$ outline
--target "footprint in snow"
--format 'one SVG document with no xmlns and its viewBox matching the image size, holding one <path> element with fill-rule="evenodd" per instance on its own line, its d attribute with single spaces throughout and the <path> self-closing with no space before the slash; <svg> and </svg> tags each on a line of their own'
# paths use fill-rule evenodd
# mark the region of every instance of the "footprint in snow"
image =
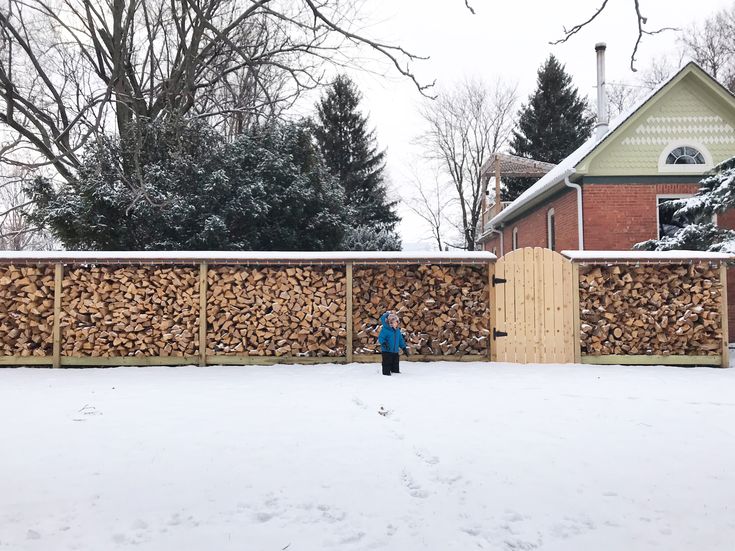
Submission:
<svg viewBox="0 0 735 551">
<path fill-rule="evenodd" d="M 410 475 L 407 471 L 403 471 L 402 478 L 402 482 L 412 497 L 424 499 L 428 497 L 429 493 L 422 489 L 421 485 L 416 482 Z"/>
<path fill-rule="evenodd" d="M 414 448 L 414 452 L 417 457 L 429 465 L 435 465 L 439 463 L 439 458 L 431 454 L 426 450 L 422 448 Z"/>
<path fill-rule="evenodd" d="M 363 401 L 356 397 L 355 396 L 352 400 L 355 405 L 363 409 L 367 409 L 369 407 Z"/>
</svg>

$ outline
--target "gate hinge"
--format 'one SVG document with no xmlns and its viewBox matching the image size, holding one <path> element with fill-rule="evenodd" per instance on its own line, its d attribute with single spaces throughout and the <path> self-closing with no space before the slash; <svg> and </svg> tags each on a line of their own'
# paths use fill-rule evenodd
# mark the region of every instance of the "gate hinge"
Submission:
<svg viewBox="0 0 735 551">
<path fill-rule="evenodd" d="M 497 285 L 498 284 L 506 283 L 507 281 L 506 279 L 502 278 L 498 278 L 493 275 L 492 282 L 493 287 Z"/>
<path fill-rule="evenodd" d="M 495 328 L 493 330 L 493 339 L 496 340 L 497 340 L 498 337 L 507 337 L 508 335 L 508 333 L 507 332 L 499 331 Z"/>
</svg>

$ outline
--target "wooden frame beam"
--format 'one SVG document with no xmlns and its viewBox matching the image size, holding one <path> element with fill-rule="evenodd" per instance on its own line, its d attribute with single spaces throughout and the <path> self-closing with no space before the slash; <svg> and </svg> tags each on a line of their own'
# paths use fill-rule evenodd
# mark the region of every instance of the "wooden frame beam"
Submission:
<svg viewBox="0 0 735 551">
<path fill-rule="evenodd" d="M 721 367 L 725 368 L 729 368 L 729 334 L 728 311 L 727 275 L 727 268 L 724 262 L 720 265 L 721 303 L 721 323 L 722 339 L 721 362 Z"/>
<path fill-rule="evenodd" d="M 353 360 L 353 262 L 347 262 L 346 267 L 346 285 L 345 289 L 346 297 L 346 361 L 350 364 Z"/>
<path fill-rule="evenodd" d="M 581 364 L 616 365 L 692 365 L 715 366 L 721 365 L 722 359 L 720 355 L 712 356 L 695 356 L 673 355 L 668 356 L 656 355 L 616 355 L 596 356 L 586 355 L 581 357 Z"/>
<path fill-rule="evenodd" d="M 61 311 L 62 287 L 64 271 L 63 263 L 55 263 L 54 293 L 54 303 L 53 332 L 52 337 L 53 347 L 52 366 L 58 369 L 61 365 Z"/>
<path fill-rule="evenodd" d="M 199 323 L 199 366 L 206 366 L 207 338 L 207 304 L 208 282 L 207 276 L 208 272 L 208 263 L 203 261 L 200 265 L 199 283 L 200 301 L 199 306 L 200 310 Z"/>
</svg>

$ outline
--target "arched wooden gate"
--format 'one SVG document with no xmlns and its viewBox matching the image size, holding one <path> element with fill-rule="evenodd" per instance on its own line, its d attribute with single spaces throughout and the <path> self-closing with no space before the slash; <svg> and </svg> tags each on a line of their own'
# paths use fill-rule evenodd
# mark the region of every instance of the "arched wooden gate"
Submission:
<svg viewBox="0 0 735 551">
<path fill-rule="evenodd" d="M 548 249 L 536 248 L 516 249 L 502 257 L 496 262 L 493 283 L 495 290 L 496 316 L 492 343 L 496 348 L 494 356 L 499 362 L 530 363 L 569 363 L 574 361 L 574 328 L 573 264 L 558 253 Z"/>
</svg>

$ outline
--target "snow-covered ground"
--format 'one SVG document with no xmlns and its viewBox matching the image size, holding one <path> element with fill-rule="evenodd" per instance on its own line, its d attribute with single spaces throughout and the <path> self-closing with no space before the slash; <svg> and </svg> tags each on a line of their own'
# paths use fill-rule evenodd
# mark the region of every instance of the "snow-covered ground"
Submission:
<svg viewBox="0 0 735 551">
<path fill-rule="evenodd" d="M 315 551 L 326 549 L 448 550 L 732 550 L 735 542 L 735 370 L 597 366 L 542 366 L 403 363 L 403 375 L 380 377 L 376 365 L 112 369 L 0 369 L 0 549 L 57 551 L 72 549 Z"/>
</svg>

